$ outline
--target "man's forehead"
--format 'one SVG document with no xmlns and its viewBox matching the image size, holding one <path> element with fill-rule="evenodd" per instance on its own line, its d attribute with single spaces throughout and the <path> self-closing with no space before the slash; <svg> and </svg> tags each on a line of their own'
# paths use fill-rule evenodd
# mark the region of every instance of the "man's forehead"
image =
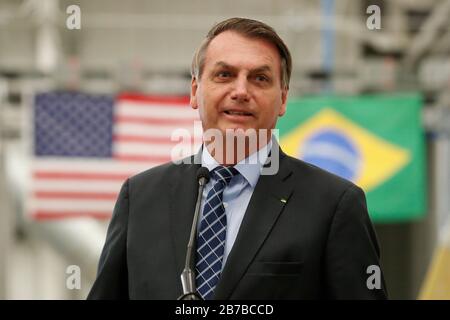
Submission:
<svg viewBox="0 0 450 320">
<path fill-rule="evenodd" d="M 260 68 L 271 69 L 271 65 L 278 65 L 280 61 L 280 56 L 275 45 L 266 40 L 258 38 L 250 38 L 231 31 L 225 31 L 212 39 L 205 53 L 205 62 L 211 67 L 223 66 L 234 67 L 238 65 L 242 62 L 249 62 L 253 65 L 252 68 Z"/>
</svg>

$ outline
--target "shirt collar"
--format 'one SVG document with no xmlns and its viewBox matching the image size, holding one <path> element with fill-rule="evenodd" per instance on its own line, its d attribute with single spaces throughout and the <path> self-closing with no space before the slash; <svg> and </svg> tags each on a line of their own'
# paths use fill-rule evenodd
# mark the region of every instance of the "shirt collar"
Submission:
<svg viewBox="0 0 450 320">
<path fill-rule="evenodd" d="M 268 155 L 268 151 L 271 150 L 273 136 L 272 139 L 263 147 L 246 158 L 237 163 L 234 167 L 249 183 L 253 189 L 255 187 L 260 175 L 262 167 L 265 163 L 267 159 Z M 202 166 L 206 167 L 210 171 L 214 170 L 217 166 L 221 166 L 212 156 L 207 148 L 203 144 L 202 151 Z"/>
</svg>

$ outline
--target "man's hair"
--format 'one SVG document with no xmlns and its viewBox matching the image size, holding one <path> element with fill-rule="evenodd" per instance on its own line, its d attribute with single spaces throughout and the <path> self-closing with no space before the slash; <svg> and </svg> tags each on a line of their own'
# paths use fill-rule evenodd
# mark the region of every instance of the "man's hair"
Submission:
<svg viewBox="0 0 450 320">
<path fill-rule="evenodd" d="M 276 46 L 280 55 L 281 65 L 281 83 L 283 88 L 288 89 L 292 68 L 292 59 L 288 48 L 286 45 L 273 28 L 262 22 L 255 20 L 244 18 L 239 18 L 231 18 L 218 23 L 210 30 L 194 55 L 191 67 L 191 76 L 197 79 L 200 79 L 204 67 L 206 51 L 211 41 L 219 34 L 226 31 L 232 31 L 251 39 L 262 39 Z"/>
</svg>

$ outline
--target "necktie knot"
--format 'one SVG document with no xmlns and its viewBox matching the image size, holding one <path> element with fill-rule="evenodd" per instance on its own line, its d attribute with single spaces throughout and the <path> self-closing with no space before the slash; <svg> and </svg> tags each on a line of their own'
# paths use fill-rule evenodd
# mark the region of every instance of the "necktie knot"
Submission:
<svg viewBox="0 0 450 320">
<path fill-rule="evenodd" d="M 235 175 L 239 174 L 239 172 L 233 167 L 218 166 L 213 170 L 213 174 L 216 179 L 224 183 L 224 185 L 228 185 L 231 180 Z"/>
</svg>

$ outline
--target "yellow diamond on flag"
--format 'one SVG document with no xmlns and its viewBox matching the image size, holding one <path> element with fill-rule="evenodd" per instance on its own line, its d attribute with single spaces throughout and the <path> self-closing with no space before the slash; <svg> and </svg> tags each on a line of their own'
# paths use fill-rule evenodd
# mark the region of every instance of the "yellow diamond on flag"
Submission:
<svg viewBox="0 0 450 320">
<path fill-rule="evenodd" d="M 390 178 L 411 161 L 411 155 L 408 150 L 395 145 L 379 137 L 351 121 L 333 109 L 325 108 L 307 121 L 301 124 L 297 128 L 282 136 L 280 142 L 283 151 L 290 155 L 312 163 L 355 182 L 367 192 L 375 188 Z"/>
</svg>

